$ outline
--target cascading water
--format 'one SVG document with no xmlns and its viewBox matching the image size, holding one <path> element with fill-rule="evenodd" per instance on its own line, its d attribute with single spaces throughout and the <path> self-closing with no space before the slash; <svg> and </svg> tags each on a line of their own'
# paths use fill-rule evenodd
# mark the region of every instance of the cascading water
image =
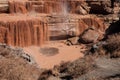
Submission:
<svg viewBox="0 0 120 80">
<path fill-rule="evenodd" d="M 52 34 L 50 35 L 54 36 L 55 34 L 55 37 L 54 38 L 58 40 L 58 37 L 56 36 L 64 37 L 64 39 L 67 39 L 69 36 L 73 36 L 74 33 L 72 32 L 75 32 L 76 29 L 75 26 L 71 25 L 71 18 L 69 14 L 69 12 L 68 3 L 65 1 L 61 1 L 60 6 L 61 4 L 61 9 L 62 9 L 60 13 L 56 13 L 52 14 L 51 23 L 54 24 L 54 26 L 53 24 L 50 28 L 52 32 Z M 59 39 L 61 39 L 60 37 Z"/>
<path fill-rule="evenodd" d="M 68 32 L 72 31 L 76 31 L 75 30 L 73 27 L 73 26 L 68 25 L 70 24 L 70 22 L 69 9 L 67 1 L 66 1 L 60 5 L 62 5 L 63 12 L 62 10 L 61 14 L 64 18 L 64 22 L 62 23 L 61 24 L 62 28 L 61 31 L 66 32 L 64 33 L 68 36 L 71 34 Z"/>
</svg>

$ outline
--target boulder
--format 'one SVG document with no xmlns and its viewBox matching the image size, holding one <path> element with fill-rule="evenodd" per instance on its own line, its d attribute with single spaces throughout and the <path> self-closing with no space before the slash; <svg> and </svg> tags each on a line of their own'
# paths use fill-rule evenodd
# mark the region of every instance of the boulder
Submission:
<svg viewBox="0 0 120 80">
<path fill-rule="evenodd" d="M 69 45 L 74 45 L 78 44 L 79 37 L 73 37 L 68 39 L 67 39 L 65 43 L 65 44 L 71 46 Z"/>
<path fill-rule="evenodd" d="M 100 34 L 96 31 L 93 29 L 90 28 L 86 30 L 81 34 L 80 39 L 79 41 L 83 43 L 92 43 L 97 41 L 100 36 Z"/>
</svg>

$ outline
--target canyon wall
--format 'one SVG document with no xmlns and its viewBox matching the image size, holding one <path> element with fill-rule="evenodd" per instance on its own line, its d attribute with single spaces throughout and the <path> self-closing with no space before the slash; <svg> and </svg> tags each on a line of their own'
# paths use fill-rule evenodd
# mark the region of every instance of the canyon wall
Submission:
<svg viewBox="0 0 120 80">
<path fill-rule="evenodd" d="M 23 1 L 9 1 L 9 13 L 24 13 L 24 14 L 28 12 L 27 8 L 26 7 L 26 3 Z"/>
<path fill-rule="evenodd" d="M 57 38 L 69 35 L 79 36 L 80 35 L 87 29 L 92 27 L 93 28 L 101 35 L 99 37 L 101 40 L 107 27 L 105 25 L 104 21 L 104 17 L 101 17 L 101 18 L 95 15 L 96 13 L 97 12 L 101 14 L 111 14 L 113 9 L 115 11 L 112 13 L 118 13 L 119 7 L 119 3 L 118 5 L 116 1 L 114 5 L 114 7 L 116 8 L 112 9 L 112 5 L 110 0 L 103 1 L 99 0 L 96 1 L 92 0 L 87 1 L 85 0 L 9 0 L 8 3 L 4 3 L 8 5 L 9 5 L 9 9 L 5 9 L 5 7 L 3 6 L 6 12 L 6 10 L 8 10 L 9 16 L 7 15 L 7 17 L 3 17 L 0 14 L 0 42 L 2 43 L 6 43 L 10 45 L 17 46 L 22 46 L 22 47 L 26 46 L 35 45 L 40 45 L 49 40 L 49 37 L 54 36 Z M 24 15 L 19 14 L 19 16 L 16 16 L 16 14 L 21 13 Z M 33 12 L 33 14 L 31 17 L 30 13 Z M 48 20 L 47 22 L 43 20 L 44 19 Z M 4 10 L 0 9 L 1 10 L 2 10 L 5 14 Z M 46 16 L 42 15 L 44 14 L 48 16 Z M 6 16 L 6 15 L 2 15 L 4 16 Z M 13 13 L 15 14 L 10 14 Z M 52 18 L 51 20 L 49 19 Z M 50 24 L 49 26 L 47 25 Z M 42 20 L 41 18 L 42 16 Z M 53 19 L 53 23 L 52 21 Z"/>
<path fill-rule="evenodd" d="M 102 33 L 104 33 L 106 29 L 106 27 L 104 23 L 104 21 L 99 18 L 95 17 L 90 18 L 90 17 L 86 18 L 79 19 L 79 29 L 78 27 L 79 31 L 79 35 L 83 33 L 81 32 L 84 32 L 86 29 L 91 28 L 92 28 Z"/>
<path fill-rule="evenodd" d="M 10 17 L 8 16 L 6 17 L 1 17 L 0 22 L 0 41 L 1 43 L 5 43 L 9 45 L 15 46 L 19 46 L 23 47 L 27 46 L 36 45 L 40 46 L 42 44 L 46 41 L 48 40 L 48 29 L 47 24 L 38 19 L 30 18 L 23 16 L 14 16 Z M 22 18 L 19 17 L 26 17 L 22 19 Z M 5 20 L 2 20 L 3 19 Z"/>
<path fill-rule="evenodd" d="M 118 13 L 120 5 L 120 2 L 119 4 L 118 0 L 115 0 L 115 2 L 112 2 L 112 0 L 102 0 L 104 1 L 100 0 L 27 0 L 21 1 L 13 0 L 9 0 L 9 11 L 10 13 L 14 13 L 18 12 L 25 13 L 32 11 L 34 11 L 38 13 L 47 13 L 45 14 L 52 13 L 63 13 L 63 12 L 67 10 L 68 13 L 83 14 L 93 13 L 94 14 L 105 14 Z M 66 7 L 66 10 L 65 9 Z"/>
<path fill-rule="evenodd" d="M 104 23 L 104 20 L 101 19 L 95 16 L 89 17 L 91 16 L 86 16 L 82 17 L 80 16 L 76 16 L 78 17 L 77 19 L 71 18 L 70 17 L 69 23 L 65 21 L 61 22 L 57 22 L 57 20 L 55 20 L 56 22 L 55 24 L 54 22 L 49 25 L 49 29 L 51 33 L 50 34 L 51 40 L 68 39 L 67 38 L 71 36 L 71 37 L 74 36 L 80 36 L 86 29 L 93 28 L 96 32 L 97 30 L 97 32 L 99 35 L 99 40 L 100 40 L 102 39 L 106 29 L 107 28 Z"/>
<path fill-rule="evenodd" d="M 89 7 L 86 5 L 88 4 L 81 0 L 79 1 L 74 0 L 76 1 L 68 0 L 48 0 L 40 1 L 42 0 L 35 1 L 37 0 L 33 0 L 17 1 L 15 0 L 11 1 L 13 0 L 9 1 L 9 12 L 12 13 L 20 12 L 21 13 L 26 13 L 32 11 L 39 13 L 47 13 L 45 14 L 52 13 L 57 13 L 61 14 L 59 13 L 64 13 L 65 11 L 71 13 L 85 14 L 89 13 Z"/>
<path fill-rule="evenodd" d="M 43 1 L 39 0 L 30 0 L 20 1 L 12 0 L 14 1 L 9 1 L 10 9 L 9 8 L 11 14 L 12 13 L 27 13 L 32 12 L 39 13 L 50 14 L 48 15 L 52 17 L 56 16 L 56 12 L 57 13 L 58 17 L 57 17 L 58 19 L 57 20 L 59 21 L 61 16 L 62 17 L 65 17 L 68 16 L 69 13 L 74 14 L 79 14 L 83 16 L 84 15 L 89 15 L 89 12 L 91 8 L 89 7 L 87 2 L 84 0 L 41 0 Z M 77 21 L 78 22 L 72 22 L 72 24 L 76 24 L 74 25 L 74 29 L 77 31 L 67 31 L 67 29 L 64 33 L 62 29 L 64 29 L 66 26 L 64 24 L 70 24 L 70 25 L 67 25 L 67 26 L 69 29 L 71 24 L 71 22 L 60 22 L 58 25 L 57 22 L 52 22 L 52 23 L 50 22 L 50 24 L 54 23 L 54 29 L 56 26 L 57 30 L 52 29 L 50 25 L 49 28 L 50 29 L 52 30 L 48 30 L 52 33 L 50 33 L 50 37 L 54 36 L 56 38 L 60 38 L 57 36 L 63 37 L 70 34 L 70 36 L 73 32 L 74 33 L 78 35 L 80 35 L 85 30 L 90 27 L 94 27 L 100 31 L 101 33 L 104 32 L 105 32 L 105 25 L 103 23 L 104 20 L 101 19 L 101 21 L 99 18 L 91 16 L 92 17 L 85 17 L 83 18 L 78 16 L 76 17 Z M 63 16 L 60 15 L 60 16 L 58 14 L 62 14 Z M 65 18 L 61 19 L 64 20 L 66 20 Z M 70 21 L 72 21 L 72 19 L 70 20 L 68 19 Z M 92 0 L 91 1 L 90 3 L 92 3 Z M 70 16 L 72 16 L 71 14 Z M 48 20 L 50 21 L 52 20 Z M 77 27 L 79 28 L 76 28 Z"/>
</svg>

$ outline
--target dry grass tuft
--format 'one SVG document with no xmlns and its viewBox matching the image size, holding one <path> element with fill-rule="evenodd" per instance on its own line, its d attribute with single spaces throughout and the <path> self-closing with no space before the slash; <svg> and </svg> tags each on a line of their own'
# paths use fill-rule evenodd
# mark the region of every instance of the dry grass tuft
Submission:
<svg viewBox="0 0 120 80">
<path fill-rule="evenodd" d="M 24 59 L 19 56 L 15 55 L 18 53 L 16 53 L 11 49 L 0 47 L 0 80 L 37 80 L 40 74 L 40 70 L 33 65 L 28 64 L 28 62 Z"/>
<path fill-rule="evenodd" d="M 106 39 L 107 45 L 105 45 L 105 48 L 110 52 L 112 52 L 118 49 L 120 45 L 120 34 L 115 34 L 108 36 L 108 37 L 107 41 Z"/>
<path fill-rule="evenodd" d="M 110 53 L 110 56 L 115 58 L 120 57 L 120 33 L 118 34 L 119 33 L 108 36 L 108 39 L 106 40 L 107 44 L 103 47 L 108 51 L 106 52 Z"/>
</svg>

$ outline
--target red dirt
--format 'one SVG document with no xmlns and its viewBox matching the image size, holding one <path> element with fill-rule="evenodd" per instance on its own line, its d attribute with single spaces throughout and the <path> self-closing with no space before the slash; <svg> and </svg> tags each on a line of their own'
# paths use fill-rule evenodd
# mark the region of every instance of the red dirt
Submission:
<svg viewBox="0 0 120 80">
<path fill-rule="evenodd" d="M 70 46 L 66 46 L 66 45 L 62 43 L 51 42 L 48 44 L 41 47 L 54 47 L 59 49 L 59 53 L 53 56 L 48 56 L 44 55 L 41 53 L 40 52 L 40 47 L 34 46 L 24 48 L 24 51 L 28 53 L 33 56 L 35 60 L 38 64 L 40 67 L 40 68 L 44 68 L 49 69 L 54 67 L 54 65 L 59 65 L 62 61 L 66 62 L 69 61 L 73 61 L 81 57 L 83 57 L 83 55 L 81 51 L 84 51 L 84 49 L 81 49 L 85 46 L 76 46 L 78 45 Z"/>
</svg>

